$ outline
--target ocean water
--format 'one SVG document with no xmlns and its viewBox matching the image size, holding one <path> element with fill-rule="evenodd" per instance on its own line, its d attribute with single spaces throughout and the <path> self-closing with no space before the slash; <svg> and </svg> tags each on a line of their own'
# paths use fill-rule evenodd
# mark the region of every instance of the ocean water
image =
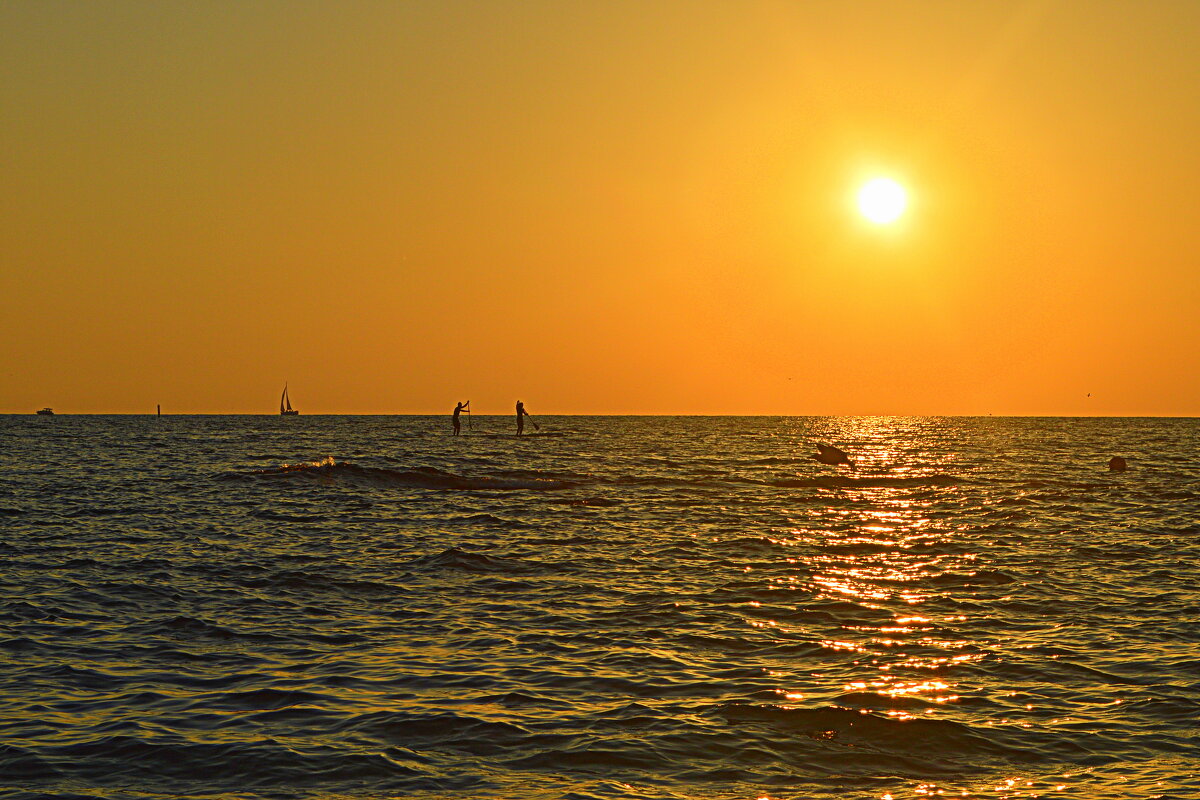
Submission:
<svg viewBox="0 0 1200 800">
<path fill-rule="evenodd" d="M 1200 420 L 1162 419 L 535 417 L 549 436 L 515 439 L 509 418 L 481 417 L 457 440 L 446 417 L 0 416 L 0 796 L 7 798 L 801 798 L 1200 798 Z M 812 461 L 816 441 L 839 445 L 859 460 L 855 471 Z M 1127 473 L 1106 470 L 1111 455 L 1129 458 Z"/>
</svg>

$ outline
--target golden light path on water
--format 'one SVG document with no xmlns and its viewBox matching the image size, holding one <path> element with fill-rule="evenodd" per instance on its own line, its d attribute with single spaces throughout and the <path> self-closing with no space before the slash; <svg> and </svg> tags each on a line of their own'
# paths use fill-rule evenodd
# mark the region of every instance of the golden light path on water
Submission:
<svg viewBox="0 0 1200 800">
<path fill-rule="evenodd" d="M 821 531 L 830 553 L 812 560 L 817 568 L 809 581 L 816 598 L 851 599 L 868 608 L 885 608 L 890 601 L 918 608 L 934 591 L 922 583 L 946 566 L 943 558 L 931 558 L 912 551 L 930 538 L 930 519 L 923 513 L 927 504 L 894 496 L 900 491 L 881 488 L 864 491 L 866 501 L 877 507 L 856 513 L 855 534 L 836 537 Z M 981 657 L 977 655 L 929 656 L 909 655 L 902 649 L 911 644 L 927 649 L 950 650 L 967 646 L 967 641 L 949 641 L 923 636 L 930 620 L 916 612 L 896 612 L 890 624 L 844 626 L 845 630 L 859 635 L 845 640 L 823 640 L 822 646 L 861 655 L 861 664 L 878 669 L 877 677 L 845 684 L 841 688 L 848 692 L 870 692 L 885 698 L 917 698 L 938 704 L 957 700 L 950 683 L 936 678 L 913 680 L 904 673 L 914 670 L 937 672 L 948 665 L 965 663 Z M 885 713 L 902 720 L 915 716 L 908 710 L 892 709 Z M 838 549 L 858 549 L 873 548 L 875 553 L 837 554 Z M 876 461 L 887 461 L 888 452 L 873 454 Z M 791 699 L 802 697 L 799 693 L 780 690 Z M 971 561 L 973 557 L 965 555 L 956 560 Z M 924 714 L 935 714 L 934 708 L 925 708 Z"/>
<path fill-rule="evenodd" d="M 958 681 L 948 676 L 950 669 L 981 661 L 988 656 L 966 638 L 950 639 L 929 635 L 937 623 L 952 625 L 970 621 L 962 614 L 925 616 L 921 607 L 946 594 L 934 582 L 945 571 L 972 571 L 979 555 L 961 550 L 931 555 L 928 550 L 954 540 L 954 529 L 933 524 L 931 499 L 914 499 L 909 488 L 880 486 L 856 489 L 854 508 L 797 510 L 797 515 L 813 524 L 795 527 L 774 541 L 785 546 L 817 543 L 823 552 L 805 560 L 812 572 L 808 579 L 773 578 L 773 584 L 807 588 L 816 599 L 852 601 L 861 606 L 891 612 L 891 621 L 877 624 L 844 624 L 845 638 L 820 640 L 823 649 L 850 654 L 864 678 L 850 682 L 799 687 L 779 686 L 780 708 L 798 709 L 821 693 L 845 701 L 858 695 L 873 703 L 898 706 L 881 711 L 889 718 L 903 720 L 935 717 L 943 705 L 959 702 Z M 895 433 L 888 424 L 869 419 L 848 420 L 842 435 L 859 443 L 855 475 L 881 471 L 898 480 L 936 475 L 958 459 L 952 453 L 919 467 L 903 465 L 907 456 L 885 443 Z M 996 798 L 1035 798 L 1065 788 L 1061 783 L 1049 787 L 1044 781 L 1014 777 L 988 787 Z M 915 797 L 974 796 L 973 790 L 918 781 L 911 790 Z M 773 620 L 746 619 L 751 627 L 776 626 Z M 898 800 L 891 791 L 881 792 L 879 800 Z M 836 730 L 825 731 L 824 738 L 837 739 Z M 799 558 L 786 558 L 787 564 L 801 564 Z M 769 795 L 761 795 L 757 800 L 775 800 Z"/>
</svg>

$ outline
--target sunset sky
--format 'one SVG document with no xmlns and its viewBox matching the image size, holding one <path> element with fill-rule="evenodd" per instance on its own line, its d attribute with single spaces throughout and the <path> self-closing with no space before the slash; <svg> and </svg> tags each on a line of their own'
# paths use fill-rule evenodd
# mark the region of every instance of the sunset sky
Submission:
<svg viewBox="0 0 1200 800">
<path fill-rule="evenodd" d="M 444 413 L 468 397 L 477 413 L 509 413 L 518 398 L 534 413 L 1198 415 L 1200 408 L 1200 2 L 613 2 L 7 2 L 0 5 L 0 172 L 0 412 L 153 413 L 274 413 L 285 380 L 301 413 Z M 895 223 L 874 224 L 858 211 L 856 191 L 879 176 L 902 185 L 909 203 Z"/>
</svg>

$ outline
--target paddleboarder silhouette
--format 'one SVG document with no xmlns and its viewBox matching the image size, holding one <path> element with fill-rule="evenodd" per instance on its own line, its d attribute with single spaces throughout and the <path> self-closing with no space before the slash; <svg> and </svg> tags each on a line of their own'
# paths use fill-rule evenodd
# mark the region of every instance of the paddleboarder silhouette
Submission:
<svg viewBox="0 0 1200 800">
<path fill-rule="evenodd" d="M 516 404 L 517 436 L 522 435 L 524 428 L 524 418 L 530 416 L 524 407 L 523 402 L 518 400 Z M 540 430 L 539 425 L 530 418 L 530 422 L 534 425 L 535 430 Z"/>
<path fill-rule="evenodd" d="M 452 415 L 453 429 L 453 435 L 457 436 L 460 435 L 461 426 L 460 417 L 460 413 L 465 410 L 469 411 L 469 400 L 465 403 L 461 402 L 457 403 Z"/>
</svg>

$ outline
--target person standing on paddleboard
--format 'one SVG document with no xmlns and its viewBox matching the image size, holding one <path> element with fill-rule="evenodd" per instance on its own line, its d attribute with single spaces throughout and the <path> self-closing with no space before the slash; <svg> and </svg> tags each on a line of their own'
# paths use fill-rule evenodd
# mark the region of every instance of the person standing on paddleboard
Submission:
<svg viewBox="0 0 1200 800">
<path fill-rule="evenodd" d="M 529 416 L 524 407 L 523 402 L 518 400 L 516 406 L 517 436 L 522 435 L 524 427 L 524 418 Z"/>
<path fill-rule="evenodd" d="M 460 413 L 465 410 L 469 410 L 469 400 L 465 403 L 461 402 L 457 403 L 452 415 L 453 429 L 453 435 L 457 436 L 460 435 L 461 426 L 460 417 Z"/>
</svg>

